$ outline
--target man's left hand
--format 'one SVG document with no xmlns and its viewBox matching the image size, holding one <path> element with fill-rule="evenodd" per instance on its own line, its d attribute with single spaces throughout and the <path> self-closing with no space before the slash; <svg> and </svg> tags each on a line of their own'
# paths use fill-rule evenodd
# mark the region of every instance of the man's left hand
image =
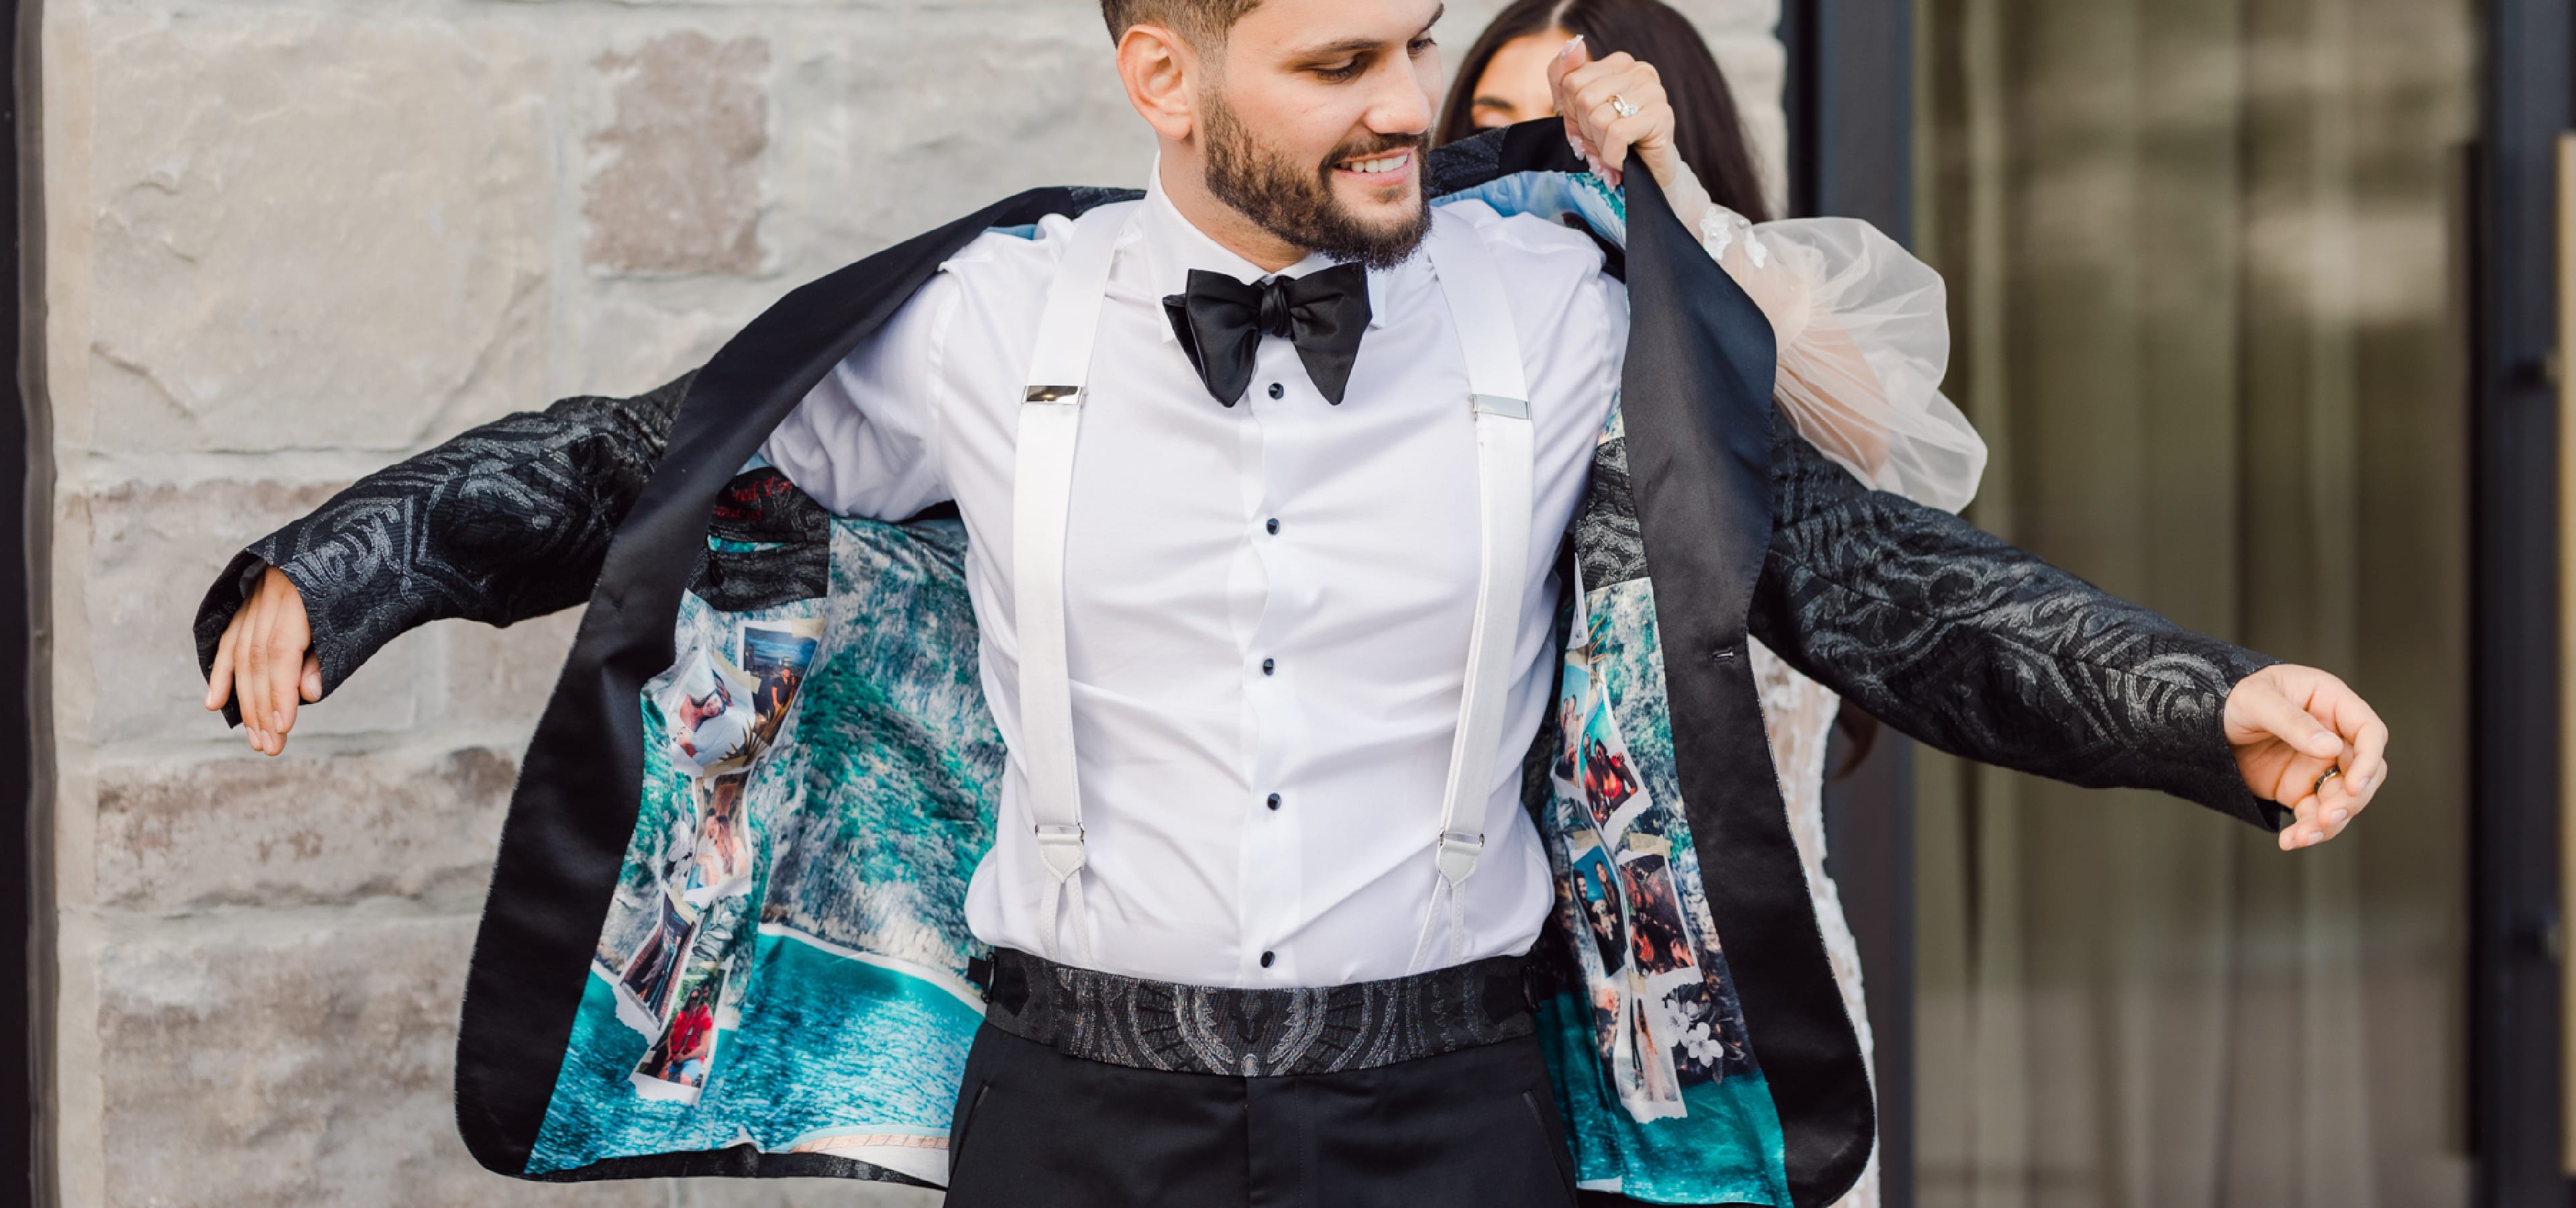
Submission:
<svg viewBox="0 0 2576 1208">
<path fill-rule="evenodd" d="M 2340 834 L 2385 782 L 2387 728 L 2362 698 L 2337 677 L 2313 668 L 2279 663 L 2249 675 L 2234 687 L 2224 705 L 2224 729 L 2246 783 L 2254 793 L 2293 808 L 2296 818 L 2278 837 L 2282 851 L 2315 845 Z"/>
</svg>

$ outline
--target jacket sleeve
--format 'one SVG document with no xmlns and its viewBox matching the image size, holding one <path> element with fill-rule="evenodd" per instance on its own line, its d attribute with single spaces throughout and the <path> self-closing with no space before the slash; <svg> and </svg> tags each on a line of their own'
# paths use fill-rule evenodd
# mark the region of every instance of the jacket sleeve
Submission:
<svg viewBox="0 0 2576 1208">
<path fill-rule="evenodd" d="M 1949 514 L 1862 484 L 1775 418 L 1773 467 L 1775 526 L 1749 616 L 1753 634 L 1784 659 L 1889 725 L 1945 752 L 2084 786 L 2149 788 L 2186 798 L 2272 831 L 2286 825 L 2291 811 L 2255 796 L 2244 784 L 2222 730 L 2223 702 L 2238 679 L 2277 661 L 2180 627 L 2152 611 L 2121 600 Z"/>
<path fill-rule="evenodd" d="M 245 548 L 232 561 L 203 598 L 194 626 L 203 671 L 210 672 L 222 631 L 267 566 L 283 570 L 305 600 L 327 695 L 392 638 L 429 621 L 458 617 L 503 626 L 586 601 L 600 571 L 611 538 L 653 471 L 695 372 L 634 398 L 577 397 L 494 421 L 359 481 L 313 512 Z"/>
</svg>

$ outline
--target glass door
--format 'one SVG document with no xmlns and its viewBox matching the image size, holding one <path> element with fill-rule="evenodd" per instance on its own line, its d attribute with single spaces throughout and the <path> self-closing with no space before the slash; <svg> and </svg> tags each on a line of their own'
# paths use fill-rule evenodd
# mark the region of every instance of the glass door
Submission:
<svg viewBox="0 0 2576 1208">
<path fill-rule="evenodd" d="M 1949 389 L 1995 452 L 1971 519 L 2120 594 L 2267 653 L 2340 671 L 2376 703 L 2396 734 L 2393 777 L 2362 826 L 2325 848 L 2284 855 L 2267 835 L 2150 793 L 2094 793 L 1921 753 L 1915 761 L 1914 1202 L 1929 1208 L 2179 1208 L 2226 1205 L 2430 1208 L 2471 1203 L 2469 1052 L 2472 629 L 2471 146 L 2480 125 L 2480 4 L 2464 0 L 1918 0 L 1914 89 L 1914 246 L 1948 278 L 1956 339 Z"/>
</svg>

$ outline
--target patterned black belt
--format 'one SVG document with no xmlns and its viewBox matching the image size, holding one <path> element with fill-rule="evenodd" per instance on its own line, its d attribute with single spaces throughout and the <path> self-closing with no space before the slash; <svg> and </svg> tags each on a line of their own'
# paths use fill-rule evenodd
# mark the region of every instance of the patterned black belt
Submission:
<svg viewBox="0 0 2576 1208">
<path fill-rule="evenodd" d="M 1003 1032 L 1049 1046 L 1069 1056 L 1134 1068 L 1250 1077 L 1316 1074 L 1378 1067 L 1527 1036 L 1534 1032 L 1525 980 L 1526 957 L 1498 957 L 1399 978 L 1320 988 L 1239 989 L 1166 983 L 1074 968 L 1015 950 L 995 950 L 986 1021 Z"/>
</svg>

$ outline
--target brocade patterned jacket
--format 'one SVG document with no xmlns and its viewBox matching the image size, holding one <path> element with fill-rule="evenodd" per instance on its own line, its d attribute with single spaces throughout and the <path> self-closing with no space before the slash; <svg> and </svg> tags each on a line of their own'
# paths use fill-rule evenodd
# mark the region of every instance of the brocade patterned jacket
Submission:
<svg viewBox="0 0 2576 1208">
<path fill-rule="evenodd" d="M 445 617 L 503 625 L 588 602 L 577 640 L 520 770 L 469 975 L 458 1054 L 457 1112 L 467 1146 L 491 1170 L 530 1179 L 819 1175 L 944 1184 L 950 1113 L 991 978 L 962 914 L 967 878 L 989 842 L 1004 752 L 979 689 L 960 524 L 935 514 L 900 523 L 834 518 L 754 456 L 776 423 L 968 240 L 1135 194 L 1051 187 L 1011 198 L 792 291 L 694 373 L 635 399 L 577 398 L 494 422 L 359 482 L 313 514 L 247 548 L 207 594 L 195 628 L 203 660 L 264 566 L 280 567 L 303 594 L 326 687 L 403 631 Z M 1797 435 L 1773 407 L 1774 333 L 1754 303 L 1701 249 L 1643 173 L 1622 197 L 1580 173 L 1550 121 L 1453 144 L 1428 157 L 1431 192 L 1584 224 L 1627 284 L 1633 321 L 1619 396 L 1561 557 L 1569 585 L 1559 702 L 1525 762 L 1524 797 L 1557 874 L 1558 901 L 1527 986 L 1506 986 L 1501 1011 L 1532 1003 L 1583 1184 L 1663 1203 L 1829 1204 L 1859 1176 L 1875 1138 L 1870 1081 L 1820 936 L 1766 743 L 1748 637 L 1900 731 L 1947 752 L 2088 786 L 2152 787 L 2274 830 L 2288 814 L 2245 789 L 2221 730 L 2222 703 L 2235 682 L 2270 660 L 2172 626 L 1944 513 L 1868 488 Z M 1140 1064 L 1195 1068 L 1245 1055 L 1226 1018 L 1186 1000 L 1139 1011 L 1116 1043 Z M 1318 997 L 1314 1025 L 1268 1043 L 1331 1047 L 1372 1031 L 1367 996 Z"/>
</svg>

